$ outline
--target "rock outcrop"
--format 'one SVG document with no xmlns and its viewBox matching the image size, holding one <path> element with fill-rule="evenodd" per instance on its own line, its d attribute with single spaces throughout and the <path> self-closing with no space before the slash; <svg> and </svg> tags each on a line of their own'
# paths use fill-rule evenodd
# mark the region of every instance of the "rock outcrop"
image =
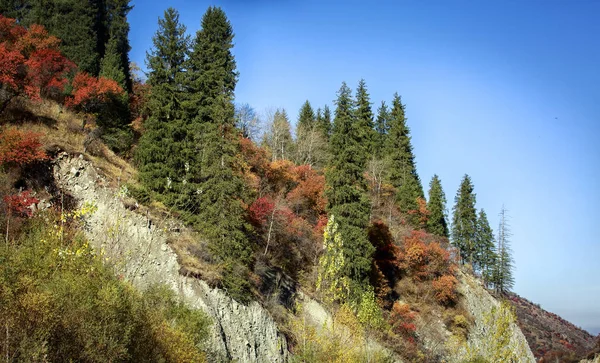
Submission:
<svg viewBox="0 0 600 363">
<path fill-rule="evenodd" d="M 207 345 L 211 361 L 270 362 L 285 362 L 288 358 L 286 340 L 279 332 L 275 323 L 267 311 L 254 301 L 245 307 L 228 297 L 222 290 L 210 288 L 204 281 L 180 275 L 177 257 L 167 243 L 167 238 L 174 233 L 178 233 L 177 223 L 173 221 L 156 221 L 125 206 L 121 199 L 126 191 L 109 187 L 105 179 L 97 173 L 93 165 L 82 157 L 72 157 L 66 153 L 60 153 L 54 163 L 53 173 L 56 184 L 63 192 L 73 197 L 78 205 L 94 205 L 95 212 L 86 218 L 85 231 L 91 244 L 115 265 L 117 272 L 137 287 L 143 289 L 151 284 L 162 283 L 172 288 L 182 300 L 192 307 L 201 309 L 213 320 L 211 338 Z"/>
</svg>

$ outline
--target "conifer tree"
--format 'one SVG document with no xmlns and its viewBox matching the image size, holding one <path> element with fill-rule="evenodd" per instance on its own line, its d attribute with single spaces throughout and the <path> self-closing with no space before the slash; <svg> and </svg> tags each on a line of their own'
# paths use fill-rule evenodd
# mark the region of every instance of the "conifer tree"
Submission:
<svg viewBox="0 0 600 363">
<path fill-rule="evenodd" d="M 127 89 L 125 72 L 122 65 L 121 61 L 121 57 L 119 53 L 117 39 L 112 36 L 107 44 L 104 56 L 101 61 L 100 66 L 100 71 L 99 75 L 106 78 L 111 79 L 117 82 L 123 89 Z"/>
<path fill-rule="evenodd" d="M 364 148 L 364 132 L 358 128 L 355 113 L 355 105 L 349 88 L 344 82 L 338 92 L 332 133 L 329 144 L 331 156 L 326 174 L 328 205 L 328 213 L 335 216 L 341 236 L 344 241 L 344 254 L 346 262 L 343 274 L 359 284 L 365 283 L 371 267 L 373 248 L 367 237 L 367 228 L 369 220 L 370 204 L 366 194 L 367 185 L 363 174 L 365 169 Z"/>
<path fill-rule="evenodd" d="M 201 20 L 201 29 L 196 34 L 190 59 L 189 83 L 197 88 L 198 96 L 196 104 L 198 108 L 193 122 L 198 125 L 201 163 L 200 170 L 200 179 L 199 208 L 196 224 L 210 238 L 212 251 L 228 265 L 249 264 L 251 250 L 245 233 L 247 226 L 244 221 L 244 209 L 242 203 L 245 196 L 245 186 L 239 170 L 236 170 L 236 157 L 239 152 L 238 138 L 240 133 L 235 126 L 234 92 L 238 76 L 235 59 L 232 53 L 234 33 L 231 25 L 222 9 L 217 7 L 209 7 Z M 230 271 L 229 282 L 235 273 Z"/>
<path fill-rule="evenodd" d="M 386 139 L 389 132 L 389 119 L 390 115 L 385 101 L 382 102 L 377 112 L 377 117 L 375 123 L 375 132 L 376 130 L 374 145 L 374 153 L 377 157 L 382 158 L 382 152 L 386 143 Z"/>
<path fill-rule="evenodd" d="M 332 125 L 331 122 L 331 113 L 328 105 L 325 105 L 323 110 L 323 114 L 321 120 L 321 122 L 319 122 L 319 127 L 323 135 L 325 140 L 329 140 L 331 132 Z"/>
<path fill-rule="evenodd" d="M 137 150 L 136 156 L 139 166 L 139 176 L 142 183 L 151 190 L 164 194 L 168 203 L 174 203 L 180 191 L 186 173 L 185 162 L 181 162 L 182 148 L 181 143 L 182 119 L 183 115 L 182 104 L 185 94 L 182 89 L 185 55 L 189 42 L 185 26 L 179 23 L 179 14 L 174 8 L 168 8 L 164 14 L 164 18 L 159 19 L 159 27 L 153 38 L 153 49 L 147 55 L 147 63 L 149 70 L 147 83 L 153 88 L 148 100 L 149 116 L 145 123 L 145 132 L 140 140 Z"/>
<path fill-rule="evenodd" d="M 477 220 L 476 239 L 475 248 L 474 269 L 480 272 L 485 283 L 491 282 L 494 269 L 497 259 L 495 244 L 495 239 L 487 218 L 485 211 L 481 208 Z"/>
<path fill-rule="evenodd" d="M 123 83 L 124 89 L 131 93 L 132 85 L 131 73 L 129 67 L 130 62 L 129 57 L 130 46 L 128 37 L 130 28 L 127 18 L 127 16 L 133 7 L 129 4 L 131 0 L 107 0 L 99 2 L 104 4 L 102 11 L 104 22 L 102 25 L 104 36 L 98 36 L 100 42 L 105 43 L 100 48 L 100 53 L 105 58 L 107 54 L 113 52 L 110 48 L 115 47 L 114 53 L 118 55 L 118 59 L 119 67 L 123 72 L 125 79 Z M 111 41 L 115 43 L 112 46 L 110 43 Z"/>
<path fill-rule="evenodd" d="M 316 117 L 314 112 L 309 101 L 307 99 L 302 106 L 299 113 L 298 121 L 296 126 L 298 131 L 303 130 L 311 130 L 315 125 L 316 121 Z"/>
<path fill-rule="evenodd" d="M 473 193 L 474 188 L 469 176 L 465 174 L 455 197 L 455 204 L 453 210 L 452 233 L 452 241 L 455 247 L 459 249 L 462 264 L 468 262 L 472 264 L 473 260 L 476 240 L 477 224 L 477 215 L 475 207 L 477 194 Z"/>
<path fill-rule="evenodd" d="M 503 205 L 500 214 L 500 220 L 498 234 L 497 260 L 496 267 L 494 272 L 493 281 L 496 291 L 503 293 L 511 290 L 514 285 L 513 269 L 514 263 L 512 256 L 512 250 L 510 244 L 510 239 L 511 235 L 510 228 L 508 221 L 508 216 L 506 208 Z"/>
<path fill-rule="evenodd" d="M 385 153 L 388 158 L 389 170 L 389 180 L 393 186 L 397 189 L 397 200 L 401 211 L 406 212 L 418 209 L 417 198 L 424 198 L 423 190 L 420 179 L 417 173 L 415 159 L 411 142 L 410 131 L 406 124 L 405 111 L 405 106 L 402 104 L 400 96 L 396 93 L 394 97 L 389 119 L 389 131 L 385 148 Z M 417 221 L 411 220 L 414 225 Z"/>
<path fill-rule="evenodd" d="M 373 114 L 371 107 L 370 97 L 368 93 L 365 80 L 361 79 L 356 91 L 356 123 L 355 123 L 360 140 L 360 144 L 362 145 L 361 151 L 363 154 L 359 156 L 364 159 L 366 165 L 366 161 L 370 159 L 374 149 L 375 136 Z"/>
<path fill-rule="evenodd" d="M 448 237 L 448 228 L 446 218 L 446 197 L 441 185 L 441 181 L 437 175 L 434 175 L 429 185 L 430 187 L 427 208 L 430 213 L 427 226 L 427 230 L 428 232 L 439 236 Z"/>
</svg>

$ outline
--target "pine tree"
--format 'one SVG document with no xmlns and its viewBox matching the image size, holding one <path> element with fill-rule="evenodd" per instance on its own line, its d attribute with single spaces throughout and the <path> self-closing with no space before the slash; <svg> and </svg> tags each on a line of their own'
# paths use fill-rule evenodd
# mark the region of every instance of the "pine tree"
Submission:
<svg viewBox="0 0 600 363">
<path fill-rule="evenodd" d="M 132 90 L 132 81 L 129 66 L 129 56 L 130 46 L 128 37 L 130 28 L 127 18 L 128 14 L 133 7 L 129 4 L 131 0 L 105 0 L 103 6 L 101 19 L 103 20 L 102 26 L 103 30 L 98 32 L 98 40 L 103 45 L 99 45 L 100 53 L 104 57 L 111 52 L 110 47 L 115 47 L 114 53 L 118 55 L 119 68 L 123 71 L 124 77 L 123 87 L 130 93 Z M 115 43 L 114 45 L 109 44 L 111 41 Z"/>
<path fill-rule="evenodd" d="M 362 147 L 361 149 L 362 155 L 359 156 L 364 159 L 364 163 L 371 158 L 374 148 L 375 136 L 373 114 L 371 107 L 370 97 L 368 93 L 364 79 L 360 79 L 356 92 L 356 123 L 355 123 Z"/>
<path fill-rule="evenodd" d="M 387 136 L 389 132 L 389 112 L 386 104 L 383 100 L 377 112 L 377 117 L 375 123 L 375 132 L 376 130 L 374 145 L 374 153 L 377 157 L 382 158 L 382 152 L 386 143 Z"/>
<path fill-rule="evenodd" d="M 123 89 L 127 89 L 126 86 L 126 79 L 125 72 L 122 66 L 121 59 L 118 49 L 118 45 L 116 37 L 111 37 L 107 44 L 104 56 L 101 61 L 100 66 L 100 71 L 99 76 L 111 79 L 117 82 Z"/>
<path fill-rule="evenodd" d="M 510 228 L 508 221 L 508 216 L 506 208 L 503 205 L 500 214 L 500 220 L 498 234 L 497 260 L 493 281 L 496 291 L 503 293 L 511 290 L 514 285 L 513 269 L 514 265 L 510 243 L 510 239 L 511 235 Z"/>
<path fill-rule="evenodd" d="M 234 33 L 231 25 L 222 9 L 217 7 L 209 7 L 201 20 L 201 28 L 196 35 L 190 59 L 190 70 L 188 83 L 196 87 L 199 94 L 197 101 L 198 109 L 193 123 L 198 125 L 201 149 L 200 184 L 199 205 L 201 205 L 196 223 L 211 241 L 211 249 L 221 260 L 230 265 L 247 265 L 250 261 L 251 250 L 245 233 L 247 226 L 244 220 L 244 209 L 242 203 L 245 196 L 245 185 L 238 169 L 236 170 L 236 157 L 239 152 L 238 138 L 240 133 L 235 126 L 234 92 L 238 76 L 235 59 L 232 53 Z M 227 280 L 230 284 L 234 274 L 233 270 Z"/>
<path fill-rule="evenodd" d="M 389 170 L 389 180 L 393 186 L 397 189 L 397 200 L 401 211 L 406 212 L 418 209 L 417 198 L 424 198 L 423 190 L 420 179 L 417 173 L 415 159 L 411 143 L 410 130 L 406 124 L 405 111 L 405 106 L 402 104 L 400 96 L 396 93 L 393 100 L 392 108 L 389 119 L 389 131 L 385 148 L 385 153 L 388 158 Z M 415 225 L 417 221 L 411 220 Z"/>
<path fill-rule="evenodd" d="M 325 105 L 323 110 L 323 114 L 321 120 L 321 122 L 319 122 L 319 127 L 323 135 L 325 140 L 329 140 L 331 132 L 332 125 L 331 122 L 331 113 L 328 105 Z"/>
<path fill-rule="evenodd" d="M 446 218 L 446 199 L 445 194 L 442 188 L 441 181 L 437 175 L 434 175 L 429 185 L 430 187 L 427 208 L 430 213 L 427 226 L 427 230 L 428 232 L 439 236 L 448 237 L 448 228 Z"/>
<path fill-rule="evenodd" d="M 476 239 L 475 248 L 474 269 L 480 272 L 483 279 L 486 284 L 492 280 L 494 268 L 496 264 L 497 260 L 494 235 L 487 218 L 485 211 L 481 208 L 477 220 Z"/>
<path fill-rule="evenodd" d="M 145 132 L 140 140 L 137 150 L 136 159 L 139 165 L 139 176 L 142 183 L 151 190 L 165 195 L 168 203 L 175 203 L 176 196 L 179 194 L 186 172 L 185 162 L 181 161 L 182 149 L 181 145 L 182 119 L 183 115 L 182 104 L 185 94 L 182 89 L 185 55 L 189 42 L 185 26 L 179 23 L 179 14 L 174 8 L 168 8 L 164 14 L 164 18 L 159 19 L 159 27 L 153 38 L 153 50 L 147 54 L 147 63 L 149 70 L 147 83 L 153 88 L 148 100 L 149 116 L 145 123 Z"/>
<path fill-rule="evenodd" d="M 474 188 L 469 176 L 465 175 L 462 180 L 459 189 L 455 198 L 455 204 L 453 210 L 452 233 L 452 241 L 455 247 L 459 249 L 462 264 L 468 262 L 472 264 L 474 255 L 474 249 L 476 241 L 477 221 L 477 215 L 475 207 L 476 201 L 476 194 L 473 193 Z"/>
<path fill-rule="evenodd" d="M 309 101 L 307 99 L 302 106 L 299 113 L 298 121 L 296 127 L 298 131 L 303 130 L 312 130 L 316 123 L 316 117 L 314 112 Z"/>
<path fill-rule="evenodd" d="M 55 1 L 49 3 L 44 1 L 35 1 L 38 14 L 34 22 L 44 25 L 48 29 L 49 33 L 58 37 L 61 41 L 60 48 L 64 55 L 76 63 L 80 70 L 84 71 L 92 75 L 97 76 L 99 72 L 99 64 L 101 57 L 98 47 L 97 34 L 97 15 L 98 11 L 97 4 L 93 1 L 69 0 Z M 47 18 L 41 14 L 49 15 Z"/>
<path fill-rule="evenodd" d="M 365 282 L 371 268 L 373 248 L 367 237 L 367 228 L 369 220 L 370 204 L 366 194 L 367 185 L 363 174 L 365 169 L 364 148 L 364 134 L 356 125 L 355 107 L 350 88 L 344 82 L 338 92 L 332 133 L 329 144 L 331 157 L 326 173 L 328 205 L 328 213 L 336 218 L 341 236 L 344 241 L 344 254 L 346 261 L 343 275 L 360 284 Z"/>
</svg>

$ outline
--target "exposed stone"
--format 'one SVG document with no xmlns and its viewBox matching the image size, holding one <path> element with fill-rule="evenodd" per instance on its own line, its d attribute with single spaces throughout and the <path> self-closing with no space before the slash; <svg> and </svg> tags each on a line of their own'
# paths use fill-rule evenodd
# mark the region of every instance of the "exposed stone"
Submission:
<svg viewBox="0 0 600 363">
<path fill-rule="evenodd" d="M 156 283 L 162 283 L 172 288 L 189 306 L 203 310 L 213 321 L 211 328 L 211 339 L 206 345 L 211 361 L 268 362 L 286 362 L 288 356 L 286 339 L 279 333 L 275 323 L 267 311 L 254 301 L 247 306 L 238 303 L 229 297 L 221 290 L 210 288 L 204 281 L 180 275 L 176 255 L 166 243 L 170 230 L 174 229 L 165 221 L 153 221 L 149 229 L 148 218 L 126 208 L 119 197 L 118 191 L 98 185 L 106 185 L 90 163 L 82 158 L 73 158 L 62 152 L 56 159 L 53 172 L 57 184 L 62 190 L 71 194 L 78 202 L 80 206 L 87 202 L 95 205 L 97 209 L 94 213 L 86 217 L 85 232 L 91 244 L 96 250 L 101 251 L 114 263 L 118 273 L 141 289 Z"/>
</svg>

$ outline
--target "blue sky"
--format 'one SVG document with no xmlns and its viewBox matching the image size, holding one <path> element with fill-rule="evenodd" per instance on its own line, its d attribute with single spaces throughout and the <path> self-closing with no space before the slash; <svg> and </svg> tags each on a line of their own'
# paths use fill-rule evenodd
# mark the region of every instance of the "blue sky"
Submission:
<svg viewBox="0 0 600 363">
<path fill-rule="evenodd" d="M 202 15 L 209 5 L 222 6 L 231 21 L 236 34 L 234 51 L 240 74 L 235 101 L 252 105 L 259 112 L 271 107 L 284 107 L 294 120 L 302 103 L 308 99 L 314 107 L 332 105 L 342 80 L 353 88 L 364 77 L 376 109 L 382 100 L 390 102 L 394 92 L 401 94 L 406 107 L 419 173 L 426 187 L 434 172 L 441 176 L 450 211 L 461 179 L 466 172 L 472 177 L 477 195 L 477 207 L 485 209 L 495 230 L 503 203 L 511 216 L 516 283 L 514 291 L 595 334 L 600 333 L 600 239 L 599 225 L 600 133 L 600 1 L 409 1 L 405 2 L 335 1 L 184 1 L 159 2 L 135 1 L 130 17 L 131 59 L 142 66 L 159 18 L 167 6 L 175 6 L 192 35 L 198 29 Z"/>
</svg>

